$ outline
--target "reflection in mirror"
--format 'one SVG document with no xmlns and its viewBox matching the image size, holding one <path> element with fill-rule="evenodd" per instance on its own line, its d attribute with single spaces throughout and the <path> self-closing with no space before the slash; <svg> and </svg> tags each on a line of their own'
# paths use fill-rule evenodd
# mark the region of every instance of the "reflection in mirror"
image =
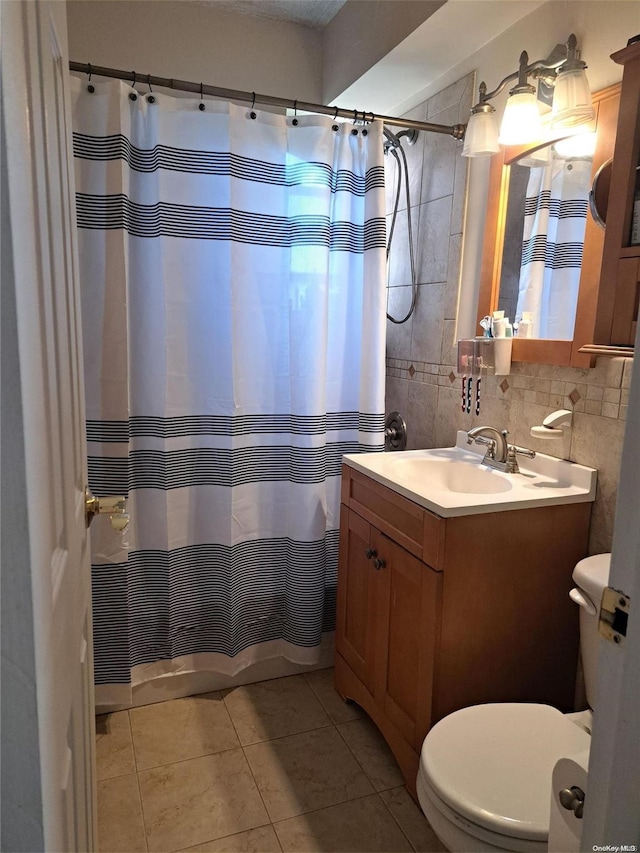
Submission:
<svg viewBox="0 0 640 853">
<path fill-rule="evenodd" d="M 591 133 L 563 140 L 526 156 L 511 164 L 498 306 L 519 328 L 519 336 L 555 340 L 572 340 L 578 299 L 595 136 Z"/>
<path fill-rule="evenodd" d="M 509 317 L 512 322 L 516 317 L 522 262 L 522 238 L 524 234 L 524 200 L 532 166 L 526 168 L 520 192 L 521 204 L 518 216 L 509 222 L 510 235 L 517 234 L 515 249 L 513 236 L 505 237 L 510 179 L 513 166 L 525 156 L 535 154 L 541 147 L 535 144 L 524 148 L 506 147 L 492 158 L 483 254 L 477 308 L 477 321 L 499 308 L 501 271 L 505 254 L 510 255 L 512 260 L 504 281 L 510 280 L 513 289 Z M 564 338 L 526 338 L 522 335 L 513 339 L 512 361 L 583 367 L 592 365 L 593 356 L 583 348 L 594 342 L 606 323 L 608 315 L 598 314 L 604 310 L 599 297 L 604 232 L 588 213 L 583 244 L 581 250 L 582 264 L 572 337 Z M 620 101 L 620 83 L 594 93 L 593 100 L 597 113 L 595 124 L 597 134 L 591 175 L 613 154 Z M 566 152 L 555 152 L 568 160 L 586 157 L 585 152 Z M 505 282 L 504 299 L 509 299 Z"/>
</svg>

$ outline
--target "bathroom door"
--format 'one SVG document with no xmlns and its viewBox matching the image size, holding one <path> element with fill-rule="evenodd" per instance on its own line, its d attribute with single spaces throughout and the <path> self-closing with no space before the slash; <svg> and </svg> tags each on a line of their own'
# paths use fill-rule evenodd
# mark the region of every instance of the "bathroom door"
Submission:
<svg viewBox="0 0 640 853">
<path fill-rule="evenodd" d="M 581 850 L 590 851 L 609 845 L 635 850 L 640 847 L 640 520 L 640 364 L 634 360 L 616 511 L 609 586 L 628 595 L 631 601 L 626 638 L 620 645 L 600 638 L 596 709 L 590 754 L 588 788 L 585 805 Z M 636 339 L 636 352 L 640 351 L 640 334 Z"/>
<path fill-rule="evenodd" d="M 3 422 L 12 429 L 8 440 L 13 451 L 3 463 L 3 481 L 11 482 L 10 507 L 3 506 L 3 571 L 10 580 L 3 606 L 3 710 L 3 737 L 12 760 L 8 767 L 3 750 L 3 799 L 3 849 L 95 850 L 94 765 L 94 724 L 90 571 L 84 492 L 87 481 L 78 275 L 65 4 L 54 0 L 2 3 L 2 168 Z M 20 838 L 41 834 L 41 845 L 25 847 Z M 5 354 L 14 369 L 5 371 Z"/>
</svg>

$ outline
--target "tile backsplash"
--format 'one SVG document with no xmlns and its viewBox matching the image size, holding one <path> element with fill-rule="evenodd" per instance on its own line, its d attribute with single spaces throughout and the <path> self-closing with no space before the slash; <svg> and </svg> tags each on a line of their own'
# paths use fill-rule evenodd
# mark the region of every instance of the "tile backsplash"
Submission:
<svg viewBox="0 0 640 853">
<path fill-rule="evenodd" d="M 410 177 L 412 223 L 418 276 L 418 293 L 415 314 L 404 324 L 387 323 L 387 411 L 401 411 L 408 425 L 408 449 L 453 445 L 457 429 L 467 430 L 481 424 L 509 430 L 511 442 L 598 469 L 597 493 L 592 515 L 589 553 L 610 552 L 632 365 L 631 358 L 599 358 L 595 368 L 571 368 L 537 364 L 513 363 L 510 376 L 482 378 L 480 416 L 461 412 L 461 377 L 456 374 L 455 329 L 468 161 L 460 156 L 460 144 L 450 137 L 421 133 L 415 146 L 407 148 Z M 388 311 L 395 317 L 405 316 L 411 300 L 411 279 L 408 249 L 406 204 L 403 189 L 391 251 L 389 268 Z M 474 88 L 473 75 L 468 75 L 411 111 L 406 116 L 446 124 L 467 120 Z M 547 440 L 532 438 L 529 429 L 559 407 L 574 412 L 573 425 L 563 439 Z M 387 156 L 387 217 L 392 211 L 395 162 Z"/>
</svg>

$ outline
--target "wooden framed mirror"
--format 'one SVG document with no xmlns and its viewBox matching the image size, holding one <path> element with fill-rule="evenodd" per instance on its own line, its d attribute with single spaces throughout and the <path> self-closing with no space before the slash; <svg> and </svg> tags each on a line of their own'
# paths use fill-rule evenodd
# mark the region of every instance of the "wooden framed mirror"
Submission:
<svg viewBox="0 0 640 853">
<path fill-rule="evenodd" d="M 511 307 L 513 321 L 516 309 L 521 310 L 529 296 L 524 264 L 532 258 L 533 238 L 525 236 L 523 248 L 524 201 L 534 178 L 534 167 L 540 165 L 545 150 L 558 168 L 555 146 L 558 139 L 525 147 L 505 147 L 492 158 L 478 307 L 478 320 L 505 304 Z M 604 229 L 594 221 L 591 213 L 586 213 L 582 235 L 572 235 L 569 253 L 573 255 L 573 279 L 567 304 L 573 306 L 561 323 L 551 322 L 546 324 L 547 337 L 514 338 L 512 360 L 560 365 L 587 367 L 592 365 L 592 355 L 579 352 L 581 346 L 593 342 L 596 317 L 604 236 Z M 594 177 L 603 164 L 613 156 L 620 98 L 620 83 L 593 94 L 596 115 L 593 128 L 596 132 L 595 149 L 588 163 L 583 156 L 565 159 L 562 164 L 565 173 L 572 170 L 572 181 L 579 173 L 590 188 Z M 536 243 L 537 259 L 546 253 L 544 237 L 540 244 Z M 561 334 L 553 334 L 559 327 Z"/>
</svg>

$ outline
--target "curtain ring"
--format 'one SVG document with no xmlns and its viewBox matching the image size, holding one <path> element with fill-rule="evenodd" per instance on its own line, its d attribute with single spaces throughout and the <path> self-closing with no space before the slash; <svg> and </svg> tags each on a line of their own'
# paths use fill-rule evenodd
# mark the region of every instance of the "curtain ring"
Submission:
<svg viewBox="0 0 640 853">
<path fill-rule="evenodd" d="M 147 102 L 151 104 L 155 103 L 155 95 L 151 94 L 153 90 L 152 90 L 150 78 L 150 74 L 148 74 L 147 77 L 147 84 L 149 88 L 149 93 L 146 98 Z"/>
<path fill-rule="evenodd" d="M 251 110 L 253 110 L 255 105 L 256 97 L 256 95 L 255 90 L 252 94 Z"/>
<path fill-rule="evenodd" d="M 334 118 L 333 116 L 334 122 L 337 118 L 337 114 L 338 115 L 339 108 L 337 106 L 335 107 Z"/>
<path fill-rule="evenodd" d="M 88 83 L 87 90 L 90 94 L 95 92 L 95 87 L 91 84 L 92 70 L 91 63 L 87 63 L 88 69 Z"/>
<path fill-rule="evenodd" d="M 294 117 L 292 121 L 292 125 L 296 126 L 298 125 L 297 112 L 297 100 L 294 100 Z"/>
<path fill-rule="evenodd" d="M 206 107 L 203 101 L 203 84 L 201 81 L 200 88 L 200 96 L 201 102 L 199 105 L 199 110 L 201 111 L 205 111 Z"/>
<path fill-rule="evenodd" d="M 354 117 L 353 119 L 354 123 L 357 122 L 358 118 L 357 117 L 357 111 L 358 110 L 354 109 Z"/>
<path fill-rule="evenodd" d="M 137 97 L 137 92 L 133 91 L 129 94 L 129 99 L 132 101 L 136 101 L 138 96 Z M 133 76 L 133 80 L 132 87 L 135 91 L 136 79 L 137 81 L 137 76 L 135 71 L 132 71 Z"/>
<path fill-rule="evenodd" d="M 137 76 L 135 71 L 132 71 L 133 77 L 132 87 L 135 88 L 137 79 Z"/>
<path fill-rule="evenodd" d="M 88 80 L 90 83 L 92 75 L 92 70 L 91 63 L 87 63 L 88 69 Z"/>
</svg>

